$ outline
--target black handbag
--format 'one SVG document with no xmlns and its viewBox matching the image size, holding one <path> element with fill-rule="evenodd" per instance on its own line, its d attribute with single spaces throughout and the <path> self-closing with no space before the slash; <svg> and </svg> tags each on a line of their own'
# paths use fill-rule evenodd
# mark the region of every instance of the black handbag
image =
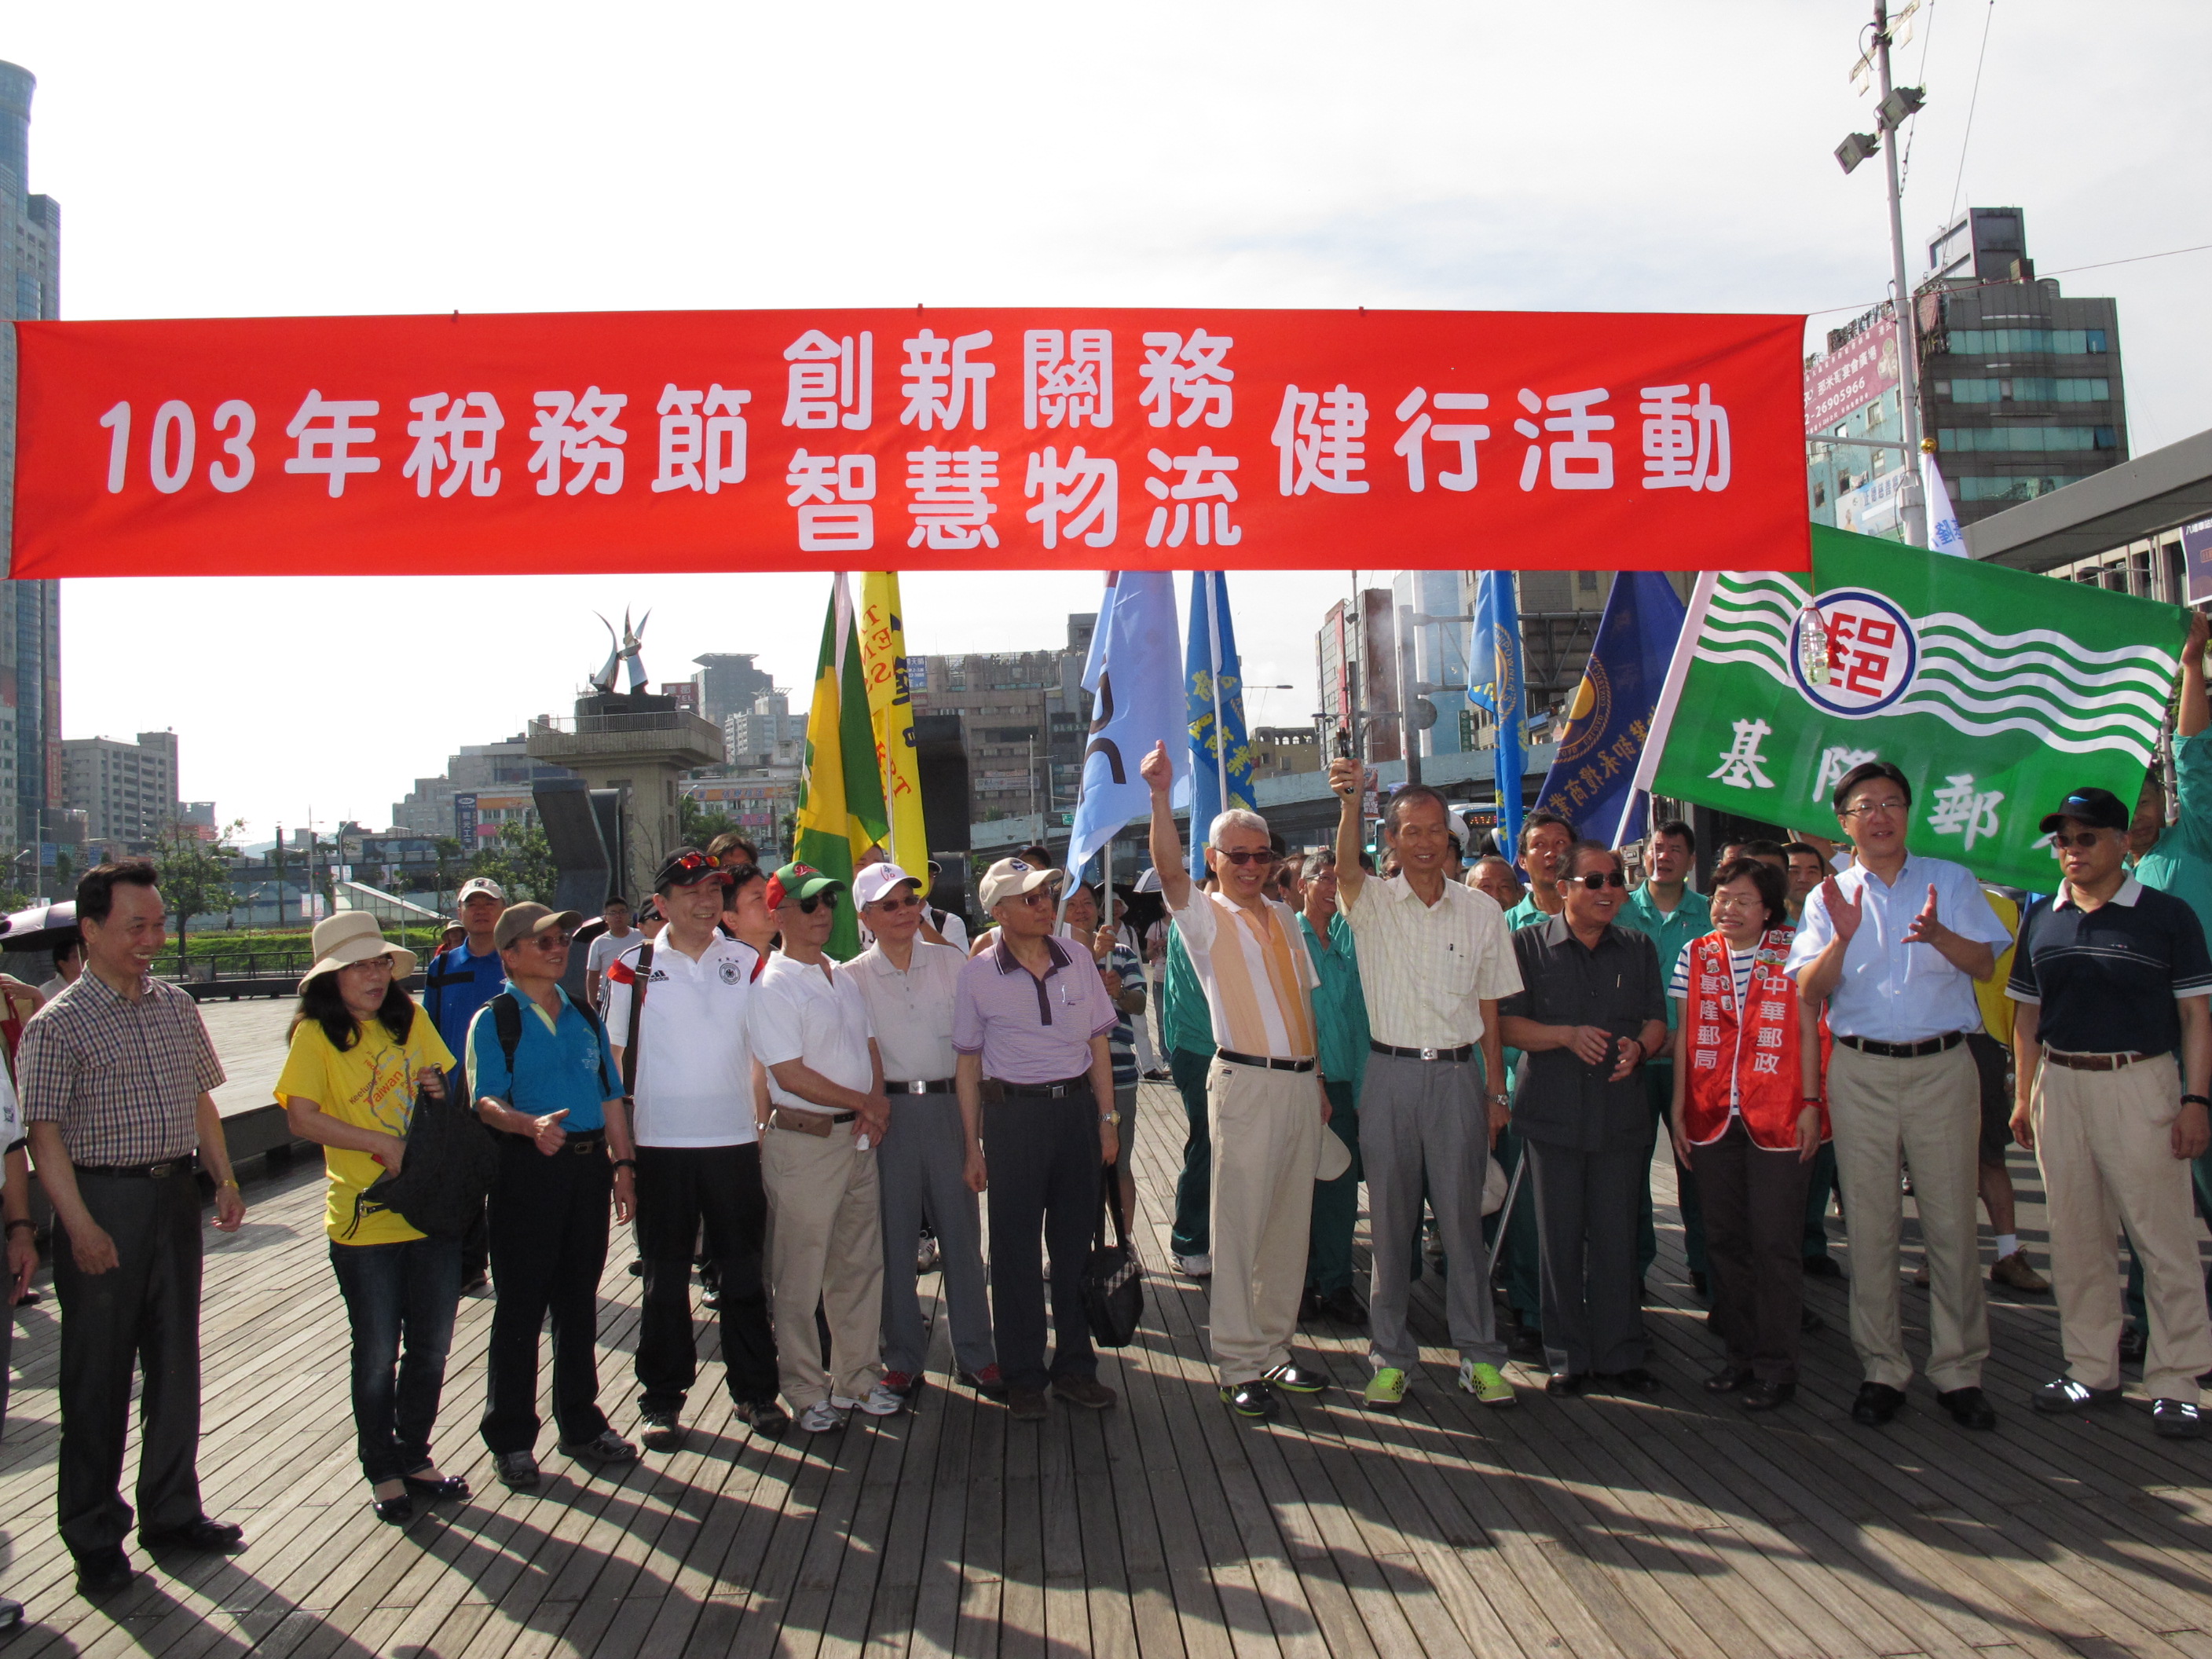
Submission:
<svg viewBox="0 0 2212 1659">
<path fill-rule="evenodd" d="M 1081 1286 L 1085 1312 L 1096 1345 L 1115 1349 L 1128 1345 L 1134 1338 L 1144 1306 L 1143 1270 L 1129 1242 L 1121 1194 L 1118 1163 L 1103 1170 L 1102 1202 L 1092 1249 L 1085 1260 Z M 1109 1245 L 1104 1236 L 1107 1214 L 1111 1213 L 1115 1242 Z"/>
<path fill-rule="evenodd" d="M 439 1099 L 418 1090 L 405 1137 L 406 1152 L 399 1172 L 386 1171 L 356 1197 L 349 1237 L 371 1214 L 389 1210 L 422 1233 L 436 1237 L 459 1238 L 481 1212 L 497 1170 L 498 1150 L 492 1133 L 449 1085 L 447 1098 Z"/>
</svg>

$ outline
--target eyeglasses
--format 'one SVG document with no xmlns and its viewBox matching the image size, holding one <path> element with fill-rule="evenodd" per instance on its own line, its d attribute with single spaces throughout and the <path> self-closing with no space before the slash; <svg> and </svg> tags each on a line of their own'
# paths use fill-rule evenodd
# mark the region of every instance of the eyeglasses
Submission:
<svg viewBox="0 0 2212 1659">
<path fill-rule="evenodd" d="M 551 954 L 568 947 L 574 936 L 564 931 L 553 930 L 533 935 L 526 942 L 533 948 L 544 953 Z"/>
<path fill-rule="evenodd" d="M 917 894 L 907 893 L 882 899 L 866 908 L 883 912 L 892 912 L 921 908 L 921 901 Z"/>
<path fill-rule="evenodd" d="M 390 954 L 380 954 L 374 957 L 362 959 L 344 965 L 348 968 L 368 969 L 374 971 L 389 973 L 395 965 Z"/>
<path fill-rule="evenodd" d="M 2053 832 L 2051 841 L 2054 852 L 2065 848 L 2086 850 L 2098 845 L 2104 833 L 2097 830 L 2086 830 L 2069 835 L 2063 832 Z"/>
<path fill-rule="evenodd" d="M 1837 816 L 1843 817 L 1869 817 L 1877 813 L 1893 815 L 1902 813 L 1908 810 L 1908 803 L 1903 799 L 1892 799 L 1841 809 Z"/>
<path fill-rule="evenodd" d="M 1618 872 L 1602 873 L 1593 872 L 1570 879 L 1579 882 L 1587 890 L 1596 891 L 1607 887 L 1624 889 L 1627 884 L 1626 878 Z"/>
<path fill-rule="evenodd" d="M 1054 894 L 1049 885 L 1028 890 L 1017 896 L 1020 902 L 1035 907 L 1052 908 L 1055 902 Z"/>
<path fill-rule="evenodd" d="M 1271 866 L 1279 861 L 1277 855 L 1270 849 L 1241 849 L 1231 851 L 1216 848 L 1214 851 L 1218 857 L 1240 867 L 1256 863 Z"/>
</svg>

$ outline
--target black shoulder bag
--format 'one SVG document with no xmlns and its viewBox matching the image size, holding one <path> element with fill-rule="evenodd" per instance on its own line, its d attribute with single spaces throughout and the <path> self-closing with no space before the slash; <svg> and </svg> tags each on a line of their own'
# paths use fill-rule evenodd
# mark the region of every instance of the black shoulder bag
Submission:
<svg viewBox="0 0 2212 1659">
<path fill-rule="evenodd" d="M 404 1139 L 406 1150 L 400 1171 L 386 1171 L 356 1198 L 349 1237 L 368 1215 L 385 1211 L 395 1212 L 410 1225 L 430 1237 L 459 1238 L 482 1212 L 497 1170 L 498 1152 L 492 1132 L 482 1123 L 460 1091 L 449 1085 L 443 1100 L 418 1089 Z"/>
<path fill-rule="evenodd" d="M 1133 1340 L 1144 1305 L 1143 1271 L 1128 1238 L 1120 1188 L 1118 1162 L 1102 1171 L 1103 1192 L 1092 1248 L 1086 1259 L 1080 1289 L 1085 1314 L 1095 1342 L 1101 1346 L 1120 1348 Z M 1110 1212 L 1115 1242 L 1106 1243 L 1106 1218 Z"/>
</svg>

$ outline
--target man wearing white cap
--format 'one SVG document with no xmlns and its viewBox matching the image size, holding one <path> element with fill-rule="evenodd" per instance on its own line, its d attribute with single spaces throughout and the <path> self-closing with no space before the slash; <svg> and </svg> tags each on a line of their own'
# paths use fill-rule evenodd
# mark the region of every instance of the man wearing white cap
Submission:
<svg viewBox="0 0 2212 1659">
<path fill-rule="evenodd" d="M 458 1061 L 465 1053 L 468 1030 L 477 1012 L 504 988 L 506 975 L 494 934 L 507 902 L 500 884 L 481 875 L 465 881 L 457 893 L 456 908 L 465 935 L 463 942 L 434 957 L 426 967 L 422 1004 L 449 1051 L 458 1058 L 448 1080 L 465 1099 L 467 1088 L 466 1068 Z M 482 1219 L 472 1224 L 463 1240 L 463 1291 L 473 1290 L 486 1284 L 489 1235 Z"/>
<path fill-rule="evenodd" d="M 1210 828 L 1206 858 L 1218 881 L 1214 892 L 1196 892 L 1188 873 L 1170 802 L 1170 764 L 1163 743 L 1146 757 L 1139 769 L 1152 793 L 1151 854 L 1174 925 L 1205 992 L 1217 1051 L 1206 1078 L 1210 1136 L 1221 1152 L 1212 1173 L 1210 1228 L 1212 1260 L 1209 1340 L 1224 1401 L 1241 1416 L 1264 1420 L 1278 1414 L 1277 1390 L 1314 1395 L 1327 1386 L 1322 1372 L 1293 1361 L 1290 1346 L 1304 1282 L 1314 1182 L 1321 1170 L 1324 1138 L 1342 1155 L 1342 1143 L 1322 1134 L 1331 1110 L 1317 1069 L 1317 1031 L 1311 999 L 1319 980 L 1291 910 L 1265 894 L 1278 860 L 1264 819 L 1243 808 L 1223 811 Z"/>
<path fill-rule="evenodd" d="M 961 1379 L 992 1398 L 1003 1396 L 988 1304 L 977 1196 L 984 1182 L 977 1124 L 964 1120 L 957 1089 L 951 1024 L 963 951 L 920 938 L 925 912 L 919 881 L 895 864 L 883 861 L 858 872 L 852 887 L 862 924 L 874 936 L 872 946 L 835 971 L 862 994 L 882 1061 L 891 1115 L 876 1158 L 881 1202 L 884 1273 L 882 1322 L 884 1387 L 908 1398 L 921 1386 L 927 1339 L 917 1290 L 916 1237 L 926 1218 L 938 1239 L 955 1360 Z"/>
</svg>

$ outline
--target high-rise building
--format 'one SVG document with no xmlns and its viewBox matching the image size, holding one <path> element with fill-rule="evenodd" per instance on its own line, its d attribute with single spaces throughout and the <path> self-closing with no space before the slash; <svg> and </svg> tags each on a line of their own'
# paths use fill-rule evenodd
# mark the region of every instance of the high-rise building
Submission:
<svg viewBox="0 0 2212 1659">
<path fill-rule="evenodd" d="M 527 749 L 525 733 L 512 738 L 484 745 L 463 745 L 441 776 L 417 778 L 410 795 L 392 807 L 393 827 L 417 836 L 458 838 L 471 854 L 483 843 L 495 839 L 501 828 L 507 823 L 527 824 L 535 821 L 534 781 L 572 775 L 567 769 L 533 760 Z"/>
<path fill-rule="evenodd" d="M 1923 434 L 1935 440 L 1944 481 L 1962 526 L 2124 463 L 2129 452 L 2116 300 L 2063 295 L 2056 278 L 2036 278 L 2019 207 L 1969 209 L 1928 244 L 1929 271 L 1915 290 L 1916 381 Z M 1899 487 L 1904 479 L 1899 349 L 1893 308 L 1884 305 L 1828 335 L 1829 351 L 1808 361 L 1808 505 L 1814 521 L 1875 534 L 1900 535 Z"/>
<path fill-rule="evenodd" d="M 178 782 L 178 742 L 174 732 L 142 732 L 134 744 L 99 737 L 64 742 L 64 805 L 84 814 L 87 844 L 120 849 L 155 842 L 183 816 Z"/>
<path fill-rule="evenodd" d="M 58 659 L 58 584 L 53 581 L 0 581 L 0 838 L 14 842 L 0 857 L 15 856 L 16 880 L 28 881 L 34 848 L 43 866 L 52 867 L 65 836 Z M 0 320 L 52 319 L 58 314 L 58 207 L 52 198 L 28 193 L 28 126 L 35 77 L 18 66 L 0 62 Z M 0 562 L 11 543 L 15 404 L 15 338 L 12 329 L 0 326 Z"/>
<path fill-rule="evenodd" d="M 757 697 L 774 690 L 771 675 L 754 666 L 756 653 L 707 653 L 693 659 L 702 671 L 696 678 L 700 689 L 695 712 L 720 728 L 731 714 L 751 713 Z"/>
<path fill-rule="evenodd" d="M 1095 612 L 1069 615 L 1065 647 L 1030 652 L 936 655 L 910 659 L 910 681 L 915 719 L 933 714 L 957 716 L 969 767 L 970 819 L 976 823 L 1036 812 L 1054 824 L 1075 806 L 1090 719 L 1090 696 L 1081 686 L 1081 672 L 1096 620 Z"/>
</svg>

